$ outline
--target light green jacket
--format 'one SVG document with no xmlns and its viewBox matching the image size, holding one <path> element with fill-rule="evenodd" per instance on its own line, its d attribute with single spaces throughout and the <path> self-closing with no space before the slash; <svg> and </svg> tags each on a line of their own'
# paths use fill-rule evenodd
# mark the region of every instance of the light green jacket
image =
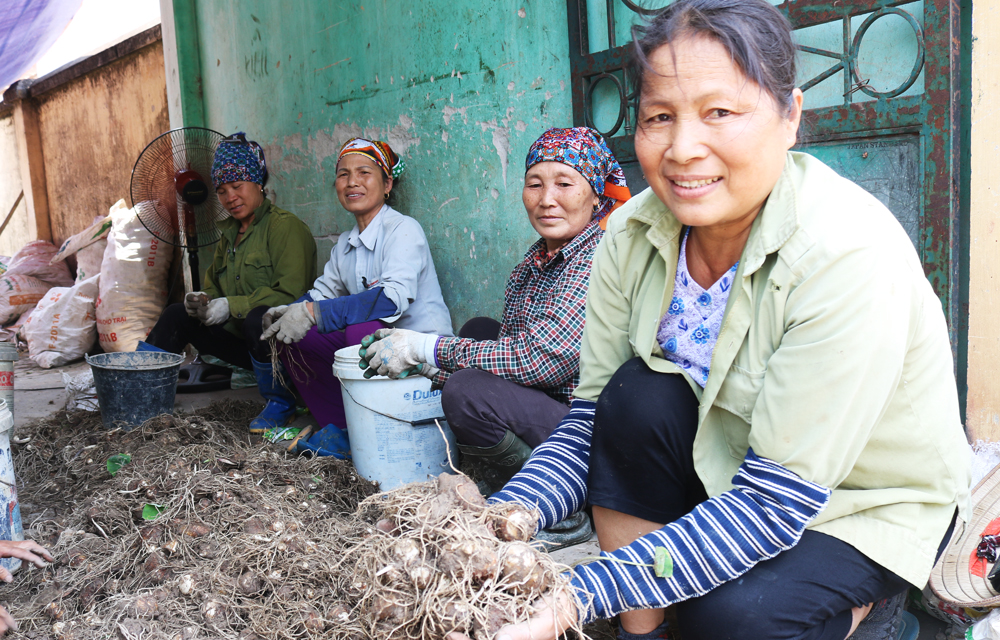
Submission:
<svg viewBox="0 0 1000 640">
<path fill-rule="evenodd" d="M 831 502 L 808 527 L 843 540 L 914 585 L 925 585 L 939 544 L 957 507 L 963 522 L 969 514 L 969 451 L 961 424 L 947 328 L 941 306 L 923 272 L 912 242 L 890 212 L 875 198 L 810 155 L 790 151 L 783 173 L 751 230 L 739 264 L 704 391 L 688 377 L 701 402 L 694 451 L 695 467 L 710 497 L 726 492 L 749 447 L 809 480 L 833 489 Z M 581 359 L 581 382 L 574 396 L 594 402 L 620 365 L 638 355 L 655 371 L 687 375 L 665 358 L 654 336 L 671 300 L 682 226 L 649 188 L 613 214 L 593 262 Z"/>
</svg>

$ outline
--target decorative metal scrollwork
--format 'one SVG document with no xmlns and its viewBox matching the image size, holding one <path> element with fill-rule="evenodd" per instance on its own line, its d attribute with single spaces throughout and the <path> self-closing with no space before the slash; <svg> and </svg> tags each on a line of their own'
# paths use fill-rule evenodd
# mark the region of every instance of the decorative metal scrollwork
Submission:
<svg viewBox="0 0 1000 640">
<path fill-rule="evenodd" d="M 596 130 L 607 139 L 615 135 L 625 123 L 626 135 L 631 135 L 631 128 L 627 119 L 629 100 L 624 83 L 617 75 L 605 72 L 588 78 L 588 86 L 584 95 L 584 113 L 586 125 Z M 609 80 L 613 82 L 617 90 L 619 101 L 619 109 L 617 118 L 614 125 L 606 132 L 599 129 L 596 125 L 593 115 L 593 92 L 602 80 Z"/>
<path fill-rule="evenodd" d="M 838 53 L 803 45 L 796 47 L 801 51 L 838 60 L 836 64 L 801 85 L 801 91 L 807 91 L 842 70 L 848 71 L 849 75 L 845 82 L 844 103 L 851 104 L 853 93 L 860 91 L 876 99 L 888 99 L 901 95 L 913 85 L 923 68 L 926 52 L 922 28 L 913 15 L 897 7 L 886 7 L 870 14 L 860 26 L 851 42 L 848 42 L 849 32 L 845 23 L 844 52 Z M 903 18 L 913 30 L 916 37 L 918 50 L 914 65 L 907 79 L 896 88 L 885 92 L 876 91 L 870 84 L 870 79 L 862 79 L 858 66 L 858 60 L 861 44 L 868 30 L 878 19 L 890 15 L 897 15 Z M 851 17 L 847 16 L 843 19 L 848 22 Z"/>
</svg>

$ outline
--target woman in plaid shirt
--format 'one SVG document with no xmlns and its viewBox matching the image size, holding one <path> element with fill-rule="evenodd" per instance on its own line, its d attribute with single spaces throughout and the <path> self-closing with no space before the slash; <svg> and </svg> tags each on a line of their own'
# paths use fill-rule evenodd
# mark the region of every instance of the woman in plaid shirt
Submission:
<svg viewBox="0 0 1000 640">
<path fill-rule="evenodd" d="M 443 385 L 442 405 L 466 461 L 473 463 L 491 492 L 499 490 L 520 468 L 535 447 L 545 440 L 569 410 L 569 398 L 579 382 L 579 355 L 585 315 L 585 302 L 593 254 L 602 235 L 607 215 L 630 197 L 622 169 L 601 136 L 592 129 L 579 127 L 547 130 L 528 151 L 522 197 L 530 222 L 541 238 L 531 246 L 508 280 L 502 322 L 480 317 L 468 322 L 457 337 L 444 337 L 396 329 L 381 330 L 363 340 L 362 358 L 368 361 L 371 373 L 400 378 L 415 371 Z"/>
</svg>

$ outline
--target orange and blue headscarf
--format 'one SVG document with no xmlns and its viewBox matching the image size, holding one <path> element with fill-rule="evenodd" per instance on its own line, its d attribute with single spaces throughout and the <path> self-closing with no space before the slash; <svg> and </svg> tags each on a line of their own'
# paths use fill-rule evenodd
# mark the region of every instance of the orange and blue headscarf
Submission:
<svg viewBox="0 0 1000 640">
<path fill-rule="evenodd" d="M 364 156 L 375 162 L 386 175 L 394 179 L 398 178 L 405 168 L 405 164 L 391 148 L 388 144 L 382 141 L 354 137 L 347 141 L 342 147 L 338 156 L 338 161 L 346 155 L 355 154 Z"/>
<path fill-rule="evenodd" d="M 217 190 L 220 185 L 230 182 L 252 182 L 263 186 L 267 172 L 263 149 L 259 144 L 253 141 L 247 141 L 245 132 L 238 132 L 221 141 L 215 152 L 211 172 L 213 187 Z"/>
<path fill-rule="evenodd" d="M 601 222 L 601 227 L 605 229 L 607 216 L 631 197 L 622 168 L 602 137 L 597 131 L 587 127 L 551 128 L 534 142 L 528 152 L 525 163 L 525 172 L 539 162 L 554 161 L 568 165 L 580 173 L 590 184 L 600 199 L 600 205 L 592 218 Z"/>
</svg>

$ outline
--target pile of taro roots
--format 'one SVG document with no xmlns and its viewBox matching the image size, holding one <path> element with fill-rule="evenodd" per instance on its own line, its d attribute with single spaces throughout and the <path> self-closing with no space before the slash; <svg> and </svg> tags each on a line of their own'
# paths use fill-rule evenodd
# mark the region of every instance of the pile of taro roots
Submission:
<svg viewBox="0 0 1000 640">
<path fill-rule="evenodd" d="M 510 506 L 486 506 L 473 483 L 463 476 L 449 476 L 383 493 L 358 475 L 350 463 L 330 458 L 293 457 L 267 445 L 250 443 L 245 426 L 260 406 L 227 400 L 190 415 L 160 416 L 129 432 L 105 430 L 96 414 L 64 414 L 17 429 L 13 449 L 26 536 L 48 547 L 57 560 L 45 569 L 22 566 L 11 585 L 0 586 L 0 600 L 20 623 L 18 637 L 64 639 L 178 640 L 224 638 L 255 640 L 276 638 L 399 639 L 439 639 L 452 630 L 485 640 L 504 624 L 525 620 L 541 597 L 567 583 L 553 559 L 525 543 L 533 528 L 535 514 Z"/>
</svg>

